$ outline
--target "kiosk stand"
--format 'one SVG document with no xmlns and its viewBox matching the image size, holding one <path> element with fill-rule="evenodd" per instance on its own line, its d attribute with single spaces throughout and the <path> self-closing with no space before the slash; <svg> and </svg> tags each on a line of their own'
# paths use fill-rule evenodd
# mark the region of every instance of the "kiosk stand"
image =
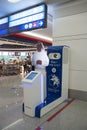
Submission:
<svg viewBox="0 0 87 130">
<path fill-rule="evenodd" d="M 43 74 L 42 76 L 41 72 L 37 71 L 39 72 L 35 71 L 31 71 L 22 81 L 22 85 L 24 90 L 24 112 L 25 114 L 30 116 L 33 117 L 35 116 L 35 107 L 40 104 L 43 103 L 44 98 L 43 95 L 43 86 L 44 88 L 43 83 Z"/>
<path fill-rule="evenodd" d="M 69 47 L 65 46 L 50 46 L 47 51 L 50 61 L 49 65 L 46 69 L 46 76 L 47 80 L 46 87 L 46 99 L 44 103 L 44 81 L 43 74 L 41 72 L 37 71 L 31 71 L 22 81 L 24 89 L 24 113 L 27 115 L 34 117 L 34 116 L 39 117 L 41 117 L 48 112 L 68 98 L 68 88 L 69 70 Z"/>
</svg>

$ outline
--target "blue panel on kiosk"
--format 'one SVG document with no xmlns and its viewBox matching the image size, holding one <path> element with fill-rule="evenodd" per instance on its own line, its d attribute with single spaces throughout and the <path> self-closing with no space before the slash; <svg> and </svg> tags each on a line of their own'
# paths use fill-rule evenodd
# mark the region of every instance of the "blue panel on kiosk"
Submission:
<svg viewBox="0 0 87 130">
<path fill-rule="evenodd" d="M 47 51 L 50 61 L 49 65 L 46 69 L 47 73 L 47 97 L 46 101 L 48 104 L 53 101 L 61 97 L 61 93 L 62 87 L 61 88 L 62 84 L 62 54 L 63 50 L 62 52 L 64 46 L 49 46 Z"/>
<path fill-rule="evenodd" d="M 62 57 L 63 49 L 64 46 L 51 46 L 49 47 L 48 48 L 47 53 L 49 57 L 50 60 L 49 65 L 46 69 L 47 75 L 47 85 L 46 83 L 47 89 L 47 95 L 46 102 L 38 105 L 37 107 L 36 105 L 35 111 L 35 115 L 36 117 L 40 117 L 41 113 L 41 109 L 49 104 L 62 96 L 62 92 L 61 94 L 62 90 L 62 63 L 63 55 Z"/>
<path fill-rule="evenodd" d="M 37 106 L 36 105 L 35 112 L 35 117 L 39 117 L 40 118 L 41 113 L 41 109 L 47 105 L 48 104 L 43 103 L 41 104 Z"/>
</svg>

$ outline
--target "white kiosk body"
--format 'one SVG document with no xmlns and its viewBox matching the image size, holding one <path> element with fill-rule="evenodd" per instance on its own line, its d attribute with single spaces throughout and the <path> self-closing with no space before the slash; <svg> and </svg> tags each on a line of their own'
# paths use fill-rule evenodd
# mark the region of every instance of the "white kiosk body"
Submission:
<svg viewBox="0 0 87 130">
<path fill-rule="evenodd" d="M 35 116 L 35 107 L 40 104 L 43 103 L 43 86 L 44 88 L 43 83 L 43 74 L 42 76 L 41 72 L 37 71 L 39 72 L 35 71 L 31 71 L 22 81 L 22 84 L 24 92 L 24 112 L 25 114 L 30 116 L 33 117 Z"/>
</svg>

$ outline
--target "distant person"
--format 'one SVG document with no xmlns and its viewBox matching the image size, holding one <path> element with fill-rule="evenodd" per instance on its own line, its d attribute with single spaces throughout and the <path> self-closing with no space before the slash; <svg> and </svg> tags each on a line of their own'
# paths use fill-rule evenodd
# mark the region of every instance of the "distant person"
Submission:
<svg viewBox="0 0 87 130">
<path fill-rule="evenodd" d="M 24 74 L 28 73 L 27 72 L 27 61 L 25 60 L 23 64 L 25 65 L 23 65 L 24 67 Z"/>
</svg>

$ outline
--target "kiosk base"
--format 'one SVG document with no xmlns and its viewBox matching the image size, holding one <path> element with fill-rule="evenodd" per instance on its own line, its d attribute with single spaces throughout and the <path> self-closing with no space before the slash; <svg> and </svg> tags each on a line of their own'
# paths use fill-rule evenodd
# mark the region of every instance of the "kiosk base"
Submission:
<svg viewBox="0 0 87 130">
<path fill-rule="evenodd" d="M 64 99 L 62 97 L 48 104 L 47 103 L 43 103 L 37 106 L 35 110 L 35 117 L 41 118 L 39 117 L 41 117 L 47 113 L 54 108 L 64 101 Z M 66 99 L 67 99 L 67 98 L 66 97 Z"/>
</svg>

